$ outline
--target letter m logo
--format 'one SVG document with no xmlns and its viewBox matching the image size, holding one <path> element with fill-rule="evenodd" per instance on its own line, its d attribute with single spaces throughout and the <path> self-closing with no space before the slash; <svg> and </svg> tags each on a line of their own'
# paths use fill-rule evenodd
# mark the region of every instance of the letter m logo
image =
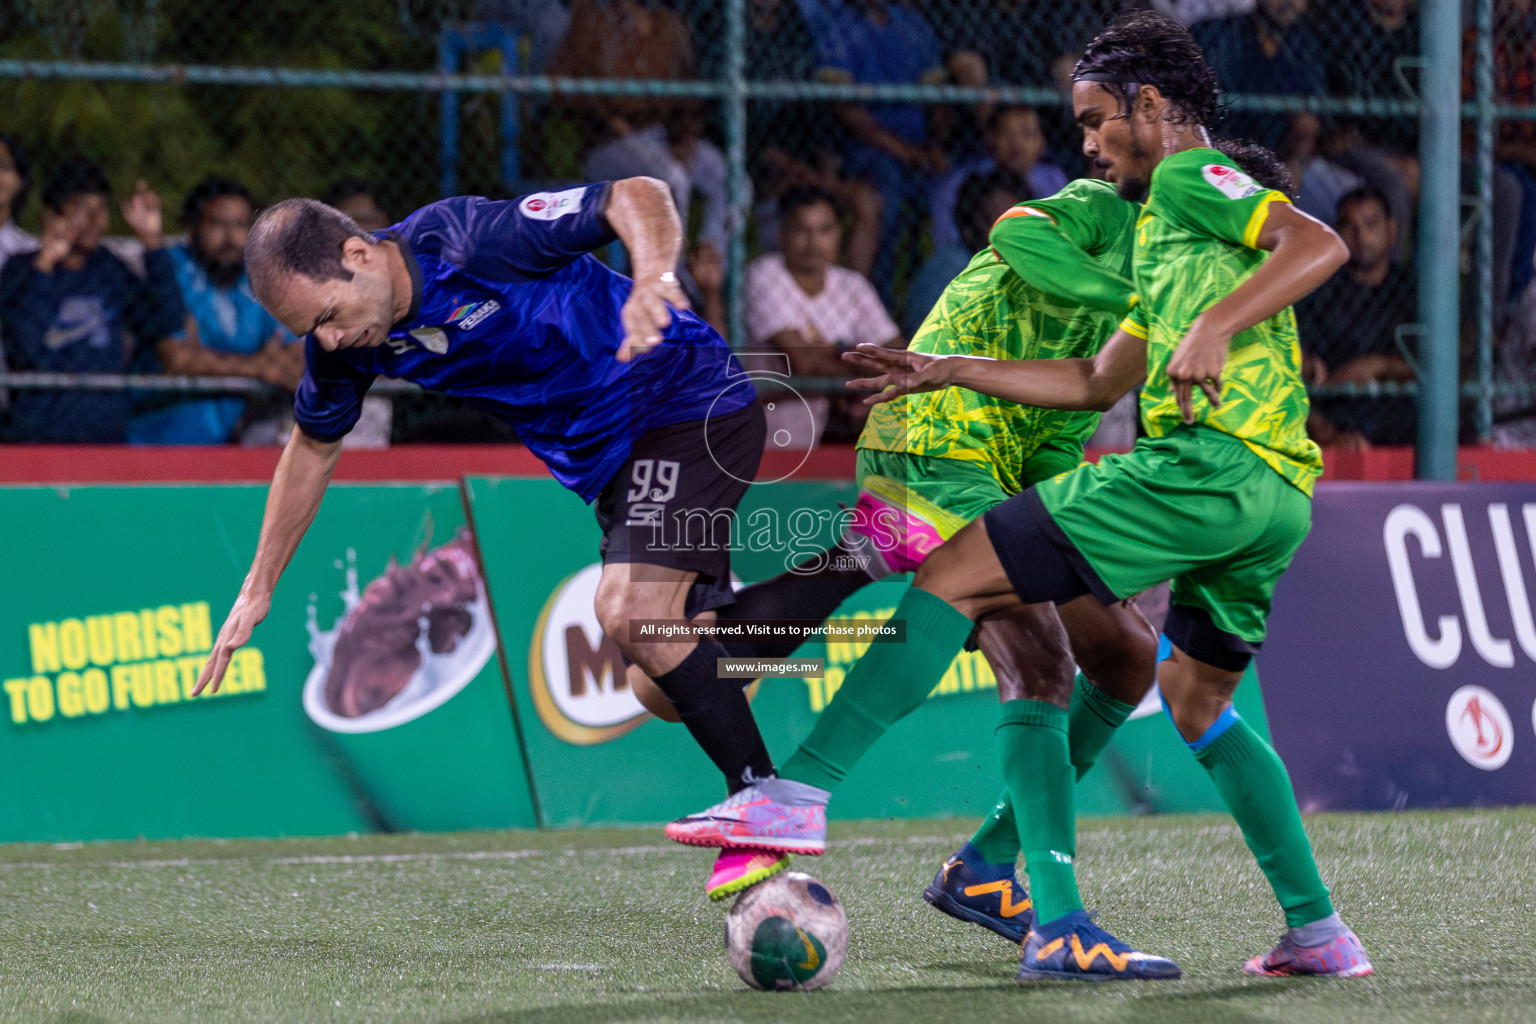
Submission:
<svg viewBox="0 0 1536 1024">
<path fill-rule="evenodd" d="M 596 691 L 608 690 L 616 691 L 627 687 L 624 658 L 617 642 L 602 633 L 598 647 L 594 650 L 582 625 L 572 623 L 565 632 L 570 692 L 571 697 L 579 697 L 586 694 L 589 681 Z"/>
</svg>

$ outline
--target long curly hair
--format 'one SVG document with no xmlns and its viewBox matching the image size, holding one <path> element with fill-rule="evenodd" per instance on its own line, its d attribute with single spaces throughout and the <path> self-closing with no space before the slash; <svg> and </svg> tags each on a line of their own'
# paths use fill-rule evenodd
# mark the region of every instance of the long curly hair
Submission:
<svg viewBox="0 0 1536 1024">
<path fill-rule="evenodd" d="M 1121 14 L 1089 42 L 1073 71 L 1073 80 L 1096 80 L 1128 86 L 1132 83 L 1155 86 L 1175 107 L 1167 116 L 1170 121 L 1208 125 L 1216 117 L 1220 90 L 1215 75 L 1205 60 L 1202 50 L 1182 25 L 1155 12 L 1142 10 Z M 1129 110 L 1130 91 L 1127 87 L 1125 94 Z"/>
</svg>

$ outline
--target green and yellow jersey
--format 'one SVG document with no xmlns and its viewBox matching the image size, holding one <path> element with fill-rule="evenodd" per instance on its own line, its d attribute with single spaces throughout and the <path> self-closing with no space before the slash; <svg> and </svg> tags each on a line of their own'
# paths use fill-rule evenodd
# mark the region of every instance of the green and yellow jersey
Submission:
<svg viewBox="0 0 1536 1024">
<path fill-rule="evenodd" d="M 1269 257 L 1256 243 L 1272 203 L 1290 201 L 1284 194 L 1258 185 L 1227 157 L 1214 149 L 1197 147 L 1162 159 L 1153 173 L 1148 199 L 1136 223 L 1134 273 L 1138 303 L 1120 326 L 1147 341 L 1148 369 L 1140 400 L 1141 417 L 1148 436 L 1162 437 L 1184 424 L 1166 372 L 1171 355 L 1199 315 L 1236 289 Z M 1309 496 L 1322 469 L 1321 452 L 1306 432 L 1309 403 L 1300 371 L 1300 351 L 1294 314 L 1289 307 L 1268 320 L 1233 337 L 1222 381 L 1221 405 L 1215 409 L 1197 388 L 1194 395 L 1196 422 L 1239 438 L 1285 479 Z"/>
<path fill-rule="evenodd" d="M 1021 204 L 1008 211 L 993 228 L 990 243 L 947 287 L 911 342 L 912 351 L 1018 360 L 1090 357 L 1097 353 L 1132 303 L 1131 265 L 1136 209 L 1104 182 L 1084 179 L 1072 182 L 1051 198 Z M 1077 456 L 1099 422 L 1097 412 L 1045 410 L 987 396 L 959 387 L 909 396 L 874 407 L 859 440 L 859 448 L 968 461 L 987 466 L 1007 493 L 1016 493 L 1026 486 L 1024 464 L 1043 448 L 1073 449 Z"/>
</svg>

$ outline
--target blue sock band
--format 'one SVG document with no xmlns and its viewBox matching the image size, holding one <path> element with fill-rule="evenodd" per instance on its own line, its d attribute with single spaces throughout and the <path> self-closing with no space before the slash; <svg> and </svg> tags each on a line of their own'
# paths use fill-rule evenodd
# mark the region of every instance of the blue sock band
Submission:
<svg viewBox="0 0 1536 1024">
<path fill-rule="evenodd" d="M 991 864 L 971 843 L 965 842 L 956 855 L 984 882 L 990 882 L 1013 878 L 1015 873 L 1015 861 L 1011 859 L 1008 863 L 1001 865 Z"/>
<path fill-rule="evenodd" d="M 1194 741 L 1184 741 L 1191 751 L 1198 754 L 1211 744 L 1236 723 L 1240 718 L 1234 707 L 1229 705 L 1204 733 Z M 1172 722 L 1173 715 L 1166 698 L 1160 698 L 1165 713 Z"/>
</svg>

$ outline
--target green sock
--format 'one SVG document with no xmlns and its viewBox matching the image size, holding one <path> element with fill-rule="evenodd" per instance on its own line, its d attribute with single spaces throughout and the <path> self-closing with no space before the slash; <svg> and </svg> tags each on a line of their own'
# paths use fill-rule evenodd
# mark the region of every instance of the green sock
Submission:
<svg viewBox="0 0 1536 1024">
<path fill-rule="evenodd" d="M 1080 673 L 1076 677 L 1075 687 L 1071 698 L 1068 731 L 1071 762 L 1076 770 L 1076 779 L 1081 780 L 1093 766 L 1118 727 L 1123 724 L 1135 707 L 1107 695 Z"/>
<path fill-rule="evenodd" d="M 1333 914 L 1328 890 L 1321 880 L 1284 765 L 1274 750 L 1239 718 L 1213 741 L 1194 755 L 1207 771 L 1284 909 L 1288 927 L 1300 927 Z"/>
<path fill-rule="evenodd" d="M 1037 922 L 1048 923 L 1083 907 L 1075 879 L 1075 782 L 1068 752 L 1068 712 L 1045 701 L 1016 700 L 1004 703 L 996 732 L 1003 774 L 1012 796 Z"/>
<path fill-rule="evenodd" d="M 1128 718 L 1134 707 L 1109 696 L 1095 686 L 1082 674 L 1077 673 L 1067 728 L 1070 757 L 1078 781 L 1090 770 L 1118 727 Z M 981 823 L 969 842 L 991 864 L 1013 863 L 1020 851 L 1018 830 L 1009 790 L 1005 788 L 995 808 Z"/>
<path fill-rule="evenodd" d="M 907 622 L 905 643 L 872 643 L 853 668 L 807 739 L 779 770 L 783 778 L 831 790 L 846 776 L 856 762 L 893 724 L 920 706 L 943 676 L 968 637 L 975 623 L 942 599 L 915 587 L 909 587 L 891 618 Z"/>
<path fill-rule="evenodd" d="M 977 850 L 989 865 L 1011 865 L 1015 863 L 1020 852 L 1019 833 L 1009 790 L 1005 788 L 992 812 L 984 819 L 970 840 L 970 845 Z"/>
</svg>

